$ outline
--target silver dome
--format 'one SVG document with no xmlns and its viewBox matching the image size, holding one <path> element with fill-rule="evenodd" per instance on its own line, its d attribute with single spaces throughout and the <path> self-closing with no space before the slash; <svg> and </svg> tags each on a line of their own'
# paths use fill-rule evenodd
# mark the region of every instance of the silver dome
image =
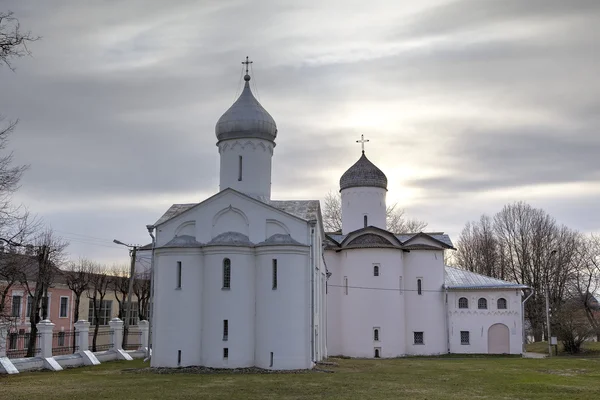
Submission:
<svg viewBox="0 0 600 400">
<path fill-rule="evenodd" d="M 387 178 L 383 172 L 370 161 L 368 160 L 363 151 L 362 155 L 359 160 L 346 171 L 342 176 L 340 180 L 340 191 L 352 187 L 379 187 L 387 190 Z"/>
<path fill-rule="evenodd" d="M 274 120 L 253 95 L 249 85 L 250 76 L 246 74 L 244 88 L 240 96 L 235 102 L 219 119 L 216 125 L 215 130 L 216 135 L 219 142 L 224 140 L 242 138 L 256 138 L 268 140 L 274 143 L 277 133 L 277 128 Z"/>
</svg>

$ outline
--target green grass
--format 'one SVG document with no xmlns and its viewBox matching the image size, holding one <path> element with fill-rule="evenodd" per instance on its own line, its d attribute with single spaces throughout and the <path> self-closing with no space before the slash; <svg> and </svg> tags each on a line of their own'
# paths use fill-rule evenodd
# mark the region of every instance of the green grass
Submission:
<svg viewBox="0 0 600 400">
<path fill-rule="evenodd" d="M 72 369 L 61 372 L 35 372 L 0 377 L 0 399 L 24 399 L 265 399 L 431 399 L 587 399 L 600 398 L 600 359 L 582 358 L 521 359 L 517 358 L 488 357 L 484 358 L 423 358 L 375 360 L 332 359 L 340 365 L 331 368 L 335 373 L 316 372 L 297 374 L 244 375 L 227 373 L 215 375 L 134 373 L 124 369 L 145 367 L 141 360 L 110 362 L 98 366 Z"/>
<path fill-rule="evenodd" d="M 600 342 L 585 342 L 582 347 L 581 353 L 579 355 L 575 355 L 575 357 L 580 356 L 600 356 Z M 549 342 L 545 341 L 527 344 L 526 347 L 527 351 L 530 352 L 542 353 L 547 354 L 548 352 L 548 343 Z M 558 356 L 572 356 L 569 354 L 564 352 L 564 349 L 562 344 L 559 340 L 558 345 Z M 554 348 L 553 353 L 554 355 Z"/>
</svg>

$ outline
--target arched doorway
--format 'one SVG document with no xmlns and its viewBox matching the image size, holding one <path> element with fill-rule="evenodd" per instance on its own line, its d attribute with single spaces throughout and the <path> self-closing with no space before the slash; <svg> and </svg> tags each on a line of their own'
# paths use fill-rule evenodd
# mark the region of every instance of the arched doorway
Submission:
<svg viewBox="0 0 600 400">
<path fill-rule="evenodd" d="M 499 323 L 491 326 L 488 331 L 488 354 L 510 354 L 510 339 L 509 328 L 503 324 Z"/>
</svg>

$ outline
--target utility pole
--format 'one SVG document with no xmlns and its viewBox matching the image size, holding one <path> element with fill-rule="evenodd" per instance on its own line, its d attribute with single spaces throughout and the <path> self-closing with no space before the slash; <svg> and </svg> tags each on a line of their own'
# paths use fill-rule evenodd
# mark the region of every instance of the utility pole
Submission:
<svg viewBox="0 0 600 400">
<path fill-rule="evenodd" d="M 546 313 L 547 333 L 548 349 L 550 358 L 552 355 L 551 335 L 550 316 L 549 295 L 548 285 L 546 288 L 545 298 L 546 306 Z"/>
<path fill-rule="evenodd" d="M 123 348 L 125 349 L 127 342 L 128 333 L 129 325 L 131 314 L 131 299 L 133 290 L 135 269 L 136 256 L 137 250 L 137 246 L 133 246 L 131 250 L 131 256 L 130 275 L 128 293 L 127 299 L 126 316 L 124 323 L 123 338 Z"/>
</svg>

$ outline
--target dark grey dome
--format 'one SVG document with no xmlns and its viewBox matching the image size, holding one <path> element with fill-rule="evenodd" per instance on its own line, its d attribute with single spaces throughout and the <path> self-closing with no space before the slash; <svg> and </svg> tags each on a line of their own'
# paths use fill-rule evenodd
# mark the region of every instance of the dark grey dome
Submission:
<svg viewBox="0 0 600 400">
<path fill-rule="evenodd" d="M 371 162 L 367 158 L 363 152 L 359 160 L 346 171 L 342 176 L 340 180 L 340 191 L 352 187 L 379 187 L 387 190 L 387 178 L 384 173 Z"/>
<path fill-rule="evenodd" d="M 249 237 L 243 234 L 238 232 L 228 231 L 218 235 L 205 245 L 208 246 L 237 246 L 252 247 L 255 245 L 249 239 Z"/>
<path fill-rule="evenodd" d="M 274 143 L 277 133 L 277 129 L 275 121 L 252 94 L 249 84 L 250 76 L 246 75 L 244 88 L 240 96 L 230 108 L 221 116 L 216 125 L 215 131 L 218 141 L 241 138 L 256 138 L 268 140 Z"/>
</svg>

